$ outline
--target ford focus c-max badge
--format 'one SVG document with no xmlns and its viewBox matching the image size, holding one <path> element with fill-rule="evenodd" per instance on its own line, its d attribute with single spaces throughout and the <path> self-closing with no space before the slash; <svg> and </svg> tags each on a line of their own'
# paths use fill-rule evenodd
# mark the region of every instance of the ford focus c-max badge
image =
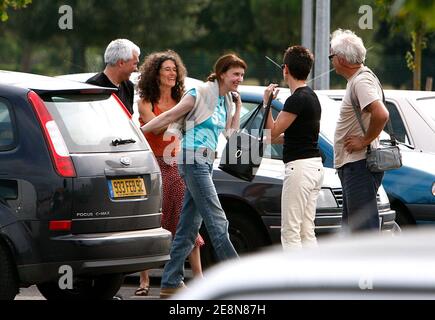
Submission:
<svg viewBox="0 0 435 320">
<path fill-rule="evenodd" d="M 125 166 L 130 166 L 132 163 L 131 158 L 127 157 L 123 157 L 120 159 L 120 163 Z"/>
</svg>

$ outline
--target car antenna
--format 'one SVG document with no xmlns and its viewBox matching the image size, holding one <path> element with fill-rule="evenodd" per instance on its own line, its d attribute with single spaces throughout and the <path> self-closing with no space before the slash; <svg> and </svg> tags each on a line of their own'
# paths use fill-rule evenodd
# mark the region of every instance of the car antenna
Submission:
<svg viewBox="0 0 435 320">
<path fill-rule="evenodd" d="M 271 62 L 281 70 L 282 70 L 280 65 L 272 59 L 270 57 L 266 56 L 264 57 Z"/>
</svg>

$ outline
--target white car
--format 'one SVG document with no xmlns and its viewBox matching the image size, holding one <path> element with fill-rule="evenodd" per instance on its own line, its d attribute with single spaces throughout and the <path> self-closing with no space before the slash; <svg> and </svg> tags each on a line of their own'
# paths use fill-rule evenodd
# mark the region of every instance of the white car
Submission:
<svg viewBox="0 0 435 320">
<path fill-rule="evenodd" d="M 420 152 L 430 152 L 435 153 L 435 92 L 421 91 L 397 90 L 385 90 L 386 106 L 390 114 L 394 132 L 398 141 Z M 316 92 L 320 94 L 326 95 L 334 100 L 341 101 L 345 93 L 345 90 L 317 90 Z M 387 126 L 384 131 L 390 133 Z"/>
<path fill-rule="evenodd" d="M 394 132 L 401 145 L 403 166 L 399 169 L 386 171 L 383 180 L 383 184 L 390 200 L 391 206 L 397 213 L 396 221 L 402 226 L 418 224 L 435 224 L 435 218 L 435 107 L 435 92 L 395 90 L 385 90 L 386 103 L 393 125 Z M 336 105 L 332 103 L 328 104 L 328 115 L 331 119 L 324 128 L 324 132 L 332 142 L 342 98 L 345 94 L 345 90 L 319 90 L 315 92 L 320 96 L 332 98 L 336 101 Z M 384 130 L 390 133 L 387 125 Z M 381 134 L 381 141 L 384 139 Z"/>
<path fill-rule="evenodd" d="M 281 247 L 235 260 L 225 262 L 205 272 L 203 279 L 194 279 L 172 299 L 179 300 L 351 300 L 372 300 L 435 299 L 435 233 L 433 229 L 405 231 L 398 236 L 392 237 L 381 233 L 363 234 L 356 236 L 331 238 L 320 241 L 317 248 L 282 252 Z"/>
</svg>

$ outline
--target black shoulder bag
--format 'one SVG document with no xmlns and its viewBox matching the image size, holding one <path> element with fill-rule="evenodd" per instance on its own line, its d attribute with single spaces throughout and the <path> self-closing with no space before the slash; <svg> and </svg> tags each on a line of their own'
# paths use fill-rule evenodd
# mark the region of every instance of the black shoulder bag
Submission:
<svg viewBox="0 0 435 320">
<path fill-rule="evenodd" d="M 238 130 L 231 135 L 223 152 L 219 167 L 222 171 L 241 179 L 249 182 L 253 180 L 261 163 L 263 155 L 263 142 L 265 125 L 270 111 L 273 95 L 271 95 L 265 109 L 262 103 L 254 110 L 248 119 L 243 128 Z M 258 129 L 253 129 L 252 126 L 255 120 L 262 112 L 263 114 L 262 120 Z"/>
</svg>

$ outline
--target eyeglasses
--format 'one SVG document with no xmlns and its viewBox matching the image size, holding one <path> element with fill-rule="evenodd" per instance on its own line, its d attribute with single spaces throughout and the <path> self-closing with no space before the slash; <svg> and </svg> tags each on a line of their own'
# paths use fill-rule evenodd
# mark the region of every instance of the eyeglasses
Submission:
<svg viewBox="0 0 435 320">
<path fill-rule="evenodd" d="M 330 54 L 328 57 L 331 62 L 333 58 L 333 57 L 337 55 L 335 54 Z"/>
</svg>

